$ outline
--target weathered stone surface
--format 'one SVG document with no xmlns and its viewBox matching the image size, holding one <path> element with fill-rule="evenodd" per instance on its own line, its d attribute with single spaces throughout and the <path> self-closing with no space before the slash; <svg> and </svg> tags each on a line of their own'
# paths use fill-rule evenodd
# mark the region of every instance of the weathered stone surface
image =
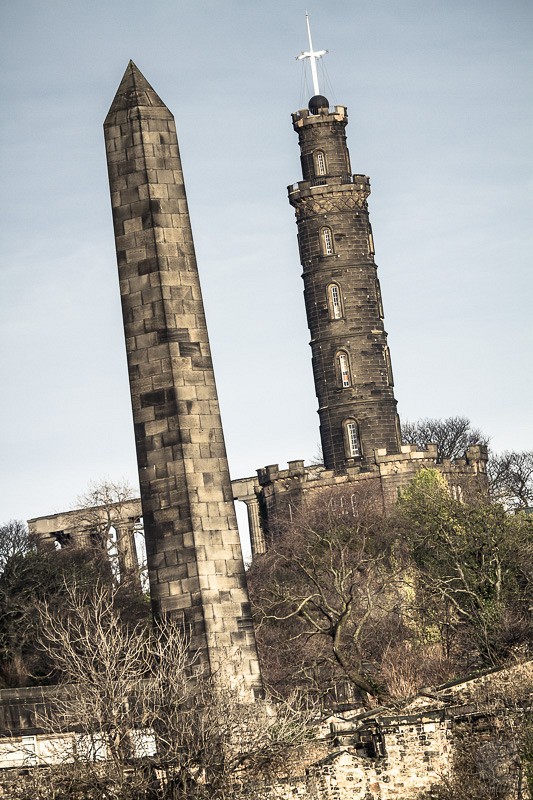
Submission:
<svg viewBox="0 0 533 800">
<path fill-rule="evenodd" d="M 235 793 L 235 800 L 391 800 L 416 800 L 444 777 L 452 765 L 457 742 L 456 733 L 465 722 L 477 721 L 479 741 L 487 741 L 487 725 L 495 716 L 494 699 L 502 687 L 530 686 L 533 675 L 533 661 L 462 681 L 457 681 L 427 690 L 400 709 L 381 707 L 370 712 L 344 711 L 342 716 L 332 716 L 320 722 L 305 745 L 287 753 L 270 785 L 262 783 L 259 775 L 257 784 L 247 785 L 242 794 Z M 46 764 L 51 745 L 58 741 L 43 725 L 43 713 L 57 692 L 68 692 L 68 686 L 59 687 L 38 687 L 0 691 L 0 797 L 9 797 L 9 782 L 16 779 L 16 770 L 28 766 L 28 753 L 32 753 Z M 513 800 L 517 797 L 529 798 L 523 767 L 516 746 L 499 736 L 498 766 L 501 777 L 500 796 L 504 800 Z M 521 719 L 519 709 L 506 708 L 503 702 L 497 706 L 499 718 L 512 725 Z M 474 726 L 470 735 L 477 735 Z"/>
<path fill-rule="evenodd" d="M 254 491 L 260 511 L 255 521 L 250 514 L 252 551 L 254 556 L 264 551 L 286 522 L 296 512 L 305 496 L 316 492 L 336 490 L 343 495 L 373 481 L 378 485 L 385 509 L 391 509 L 397 501 L 399 489 L 406 486 L 421 469 L 438 469 L 449 483 L 452 496 L 459 500 L 474 496 L 487 495 L 487 469 L 488 451 L 485 445 L 473 445 L 467 449 L 464 458 L 437 462 L 437 447 L 429 444 L 427 451 L 417 451 L 415 446 L 403 445 L 400 453 L 388 453 L 385 448 L 377 448 L 365 463 L 348 467 L 344 473 L 326 469 L 320 465 L 302 467 L 302 461 L 290 461 L 288 469 L 280 469 L 278 465 L 271 465 L 257 470 L 257 480 L 247 479 L 247 501 Z M 235 483 L 242 486 L 245 480 Z"/>
<path fill-rule="evenodd" d="M 372 463 L 374 449 L 385 447 L 389 453 L 400 452 L 401 440 L 386 333 L 384 329 L 382 304 L 367 204 L 370 186 L 367 176 L 352 175 L 345 134 L 347 115 L 345 107 L 337 106 L 332 113 L 322 109 L 317 115 L 304 110 L 293 115 L 293 125 L 299 136 L 303 181 L 289 188 L 289 200 L 296 213 L 301 264 L 303 268 L 304 294 L 311 344 L 315 389 L 319 403 L 320 431 L 325 467 L 343 473 L 347 467 Z M 356 422 L 359 435 L 359 453 L 350 452 L 346 424 L 350 419 Z M 332 309 L 332 284 L 338 293 L 338 307 Z M 343 375 L 338 356 L 345 358 L 345 370 Z"/>
<path fill-rule="evenodd" d="M 247 681 L 248 689 L 259 685 L 259 672 L 222 429 L 177 139 L 173 116 L 131 61 L 104 124 L 131 393 L 152 599 L 155 613 L 181 615 L 211 671 Z M 222 592 L 231 591 L 232 603 L 222 602 Z M 200 579 L 205 575 L 212 576 L 207 587 Z M 219 635 L 220 621 L 228 635 Z"/>
</svg>

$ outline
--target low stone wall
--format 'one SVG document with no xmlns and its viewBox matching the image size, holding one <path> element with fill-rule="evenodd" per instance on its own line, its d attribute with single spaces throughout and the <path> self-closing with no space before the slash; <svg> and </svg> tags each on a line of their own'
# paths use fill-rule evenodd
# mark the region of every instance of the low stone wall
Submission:
<svg viewBox="0 0 533 800">
<path fill-rule="evenodd" d="M 365 713 L 350 712 L 323 720 L 316 730 L 316 737 L 303 747 L 289 752 L 283 769 L 274 785 L 247 787 L 234 800 L 416 800 L 447 773 L 452 763 L 458 733 L 466 728 L 490 746 L 494 744 L 494 718 L 505 728 L 505 705 L 495 706 L 498 696 L 512 697 L 512 687 L 523 686 L 521 704 L 533 679 L 533 663 L 529 662 L 507 670 L 497 671 L 465 681 L 449 683 L 420 695 L 400 711 L 382 707 Z M 11 771 L 43 761 L 50 763 L 61 746 L 61 737 L 47 735 L 39 725 L 45 706 L 53 699 L 54 687 L 0 691 L 0 769 Z M 516 749 L 504 736 L 496 745 L 498 764 L 503 783 L 510 786 L 508 800 L 530 797 L 523 783 L 517 795 L 520 773 Z"/>
</svg>

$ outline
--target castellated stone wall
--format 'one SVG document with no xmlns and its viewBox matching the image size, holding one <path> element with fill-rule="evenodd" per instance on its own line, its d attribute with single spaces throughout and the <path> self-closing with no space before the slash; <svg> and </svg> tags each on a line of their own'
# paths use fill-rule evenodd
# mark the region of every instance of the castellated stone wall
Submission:
<svg viewBox="0 0 533 800">
<path fill-rule="evenodd" d="M 368 460 L 366 465 L 349 467 L 341 474 L 320 466 L 305 466 L 302 460 L 289 461 L 287 469 L 280 469 L 276 463 L 258 470 L 255 488 L 259 513 L 255 518 L 249 514 L 250 527 L 255 530 L 251 538 L 253 555 L 262 553 L 296 511 L 307 495 L 327 490 L 334 495 L 336 489 L 345 497 L 353 486 L 355 503 L 357 488 L 372 482 L 381 495 L 384 510 L 392 509 L 398 498 L 398 492 L 410 482 L 421 469 L 438 469 L 448 481 L 451 495 L 459 501 L 468 499 L 468 495 L 488 496 L 487 471 L 488 449 L 483 445 L 473 445 L 468 448 L 463 458 L 438 462 L 436 445 L 429 445 L 427 451 L 418 451 L 414 445 L 402 445 L 400 453 L 389 454 L 383 447 L 374 451 L 373 464 Z"/>
<path fill-rule="evenodd" d="M 463 458 L 438 462 L 436 446 L 429 446 L 426 451 L 417 451 L 413 445 L 403 445 L 399 454 L 389 454 L 383 449 L 375 450 L 373 466 L 348 468 L 344 474 L 339 474 L 320 465 L 305 466 L 303 460 L 289 461 L 287 469 L 281 469 L 277 464 L 258 469 L 257 475 L 231 481 L 233 497 L 246 504 L 252 553 L 255 557 L 264 552 L 270 539 L 277 534 L 280 525 L 290 519 L 308 493 L 338 490 L 343 497 L 353 488 L 372 482 L 377 483 L 386 509 L 392 508 L 397 499 L 399 490 L 407 485 L 421 468 L 435 468 L 440 470 L 449 483 L 452 496 L 458 500 L 467 499 L 472 493 L 486 496 L 488 491 L 486 467 L 488 457 L 487 448 L 482 445 L 469 446 Z M 65 540 L 76 546 L 83 546 L 90 541 L 90 527 L 86 523 L 88 518 L 93 519 L 100 510 L 96 509 L 66 512 L 28 520 L 29 530 L 41 547 L 49 548 Z M 118 505 L 112 512 L 117 516 L 121 530 L 129 535 L 123 539 L 130 552 L 126 564 L 136 561 L 132 537 L 135 522 L 143 515 L 140 500 L 131 500 Z"/>
</svg>

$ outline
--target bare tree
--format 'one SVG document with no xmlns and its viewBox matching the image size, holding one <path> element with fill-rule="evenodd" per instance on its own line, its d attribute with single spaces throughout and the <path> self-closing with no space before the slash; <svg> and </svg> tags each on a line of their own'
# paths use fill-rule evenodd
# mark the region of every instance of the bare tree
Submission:
<svg viewBox="0 0 533 800">
<path fill-rule="evenodd" d="M 140 620 L 147 618 L 149 610 L 141 591 L 139 579 L 142 568 L 135 557 L 134 526 L 139 514 L 140 506 L 131 488 L 124 482 L 105 481 L 93 485 L 80 500 L 77 511 L 63 514 L 65 527 L 64 546 L 57 550 L 39 547 L 37 535 L 34 541 L 23 522 L 11 521 L 0 528 L 0 687 L 17 687 L 35 683 L 50 683 L 54 672 L 45 656 L 35 647 L 40 620 L 35 607 L 45 596 L 51 604 L 61 605 L 65 581 L 71 585 L 93 587 L 97 580 L 120 584 L 120 592 L 115 593 L 114 599 L 123 619 Z"/>
<path fill-rule="evenodd" d="M 487 445 L 489 440 L 479 429 L 473 427 L 471 422 L 467 417 L 454 416 L 443 419 L 433 418 L 426 418 L 411 422 L 407 421 L 402 424 L 402 439 L 407 444 L 414 444 L 423 451 L 430 444 L 437 444 L 437 461 L 440 462 L 445 459 L 453 459 L 462 457 L 469 446 L 477 444 Z"/>
<path fill-rule="evenodd" d="M 325 492 L 304 504 L 285 531 L 264 556 L 254 562 L 249 573 L 249 584 L 257 621 L 260 652 L 273 668 L 271 674 L 278 675 L 278 688 L 290 681 L 299 680 L 308 689 L 312 686 L 323 697 L 341 683 L 347 683 L 365 704 L 384 693 L 380 685 L 378 663 L 383 652 L 402 626 L 401 610 L 402 564 L 401 547 L 382 512 L 381 499 L 372 486 L 353 492 Z M 280 644 L 285 662 L 285 673 L 271 658 L 278 660 Z"/>
<path fill-rule="evenodd" d="M 75 512 L 75 523 L 78 529 L 81 545 L 99 548 L 107 552 L 115 577 L 119 580 L 135 583 L 140 589 L 141 581 L 141 574 L 145 569 L 144 552 L 139 560 L 135 539 L 135 532 L 140 533 L 142 528 L 138 514 L 138 495 L 126 480 L 111 481 L 107 478 L 90 484 L 87 490 L 77 498 Z"/>
<path fill-rule="evenodd" d="M 18 784 L 12 800 L 50 800 L 61 797 L 94 800 L 106 797 L 121 800 L 198 800 L 234 798 L 245 792 L 280 768 L 288 753 L 308 738 L 307 719 L 291 706 L 260 701 L 242 706 L 234 687 L 225 688 L 196 671 L 181 629 L 170 619 L 160 620 L 156 626 L 125 626 L 116 610 L 110 586 L 101 586 L 91 594 L 65 586 L 65 605 L 61 613 L 45 605 L 42 609 L 44 630 L 40 641 L 62 677 L 55 698 L 41 725 L 50 732 L 48 759 Z"/>
<path fill-rule="evenodd" d="M 27 527 L 25 523 L 19 520 L 11 520 L 0 526 L 0 573 L 3 571 L 9 559 L 17 555 L 23 555 L 31 549 L 31 543 Z"/>
<path fill-rule="evenodd" d="M 488 464 L 488 476 L 491 495 L 496 501 L 501 502 L 508 510 L 516 510 L 533 507 L 533 451 L 506 451 L 500 454 L 491 454 Z"/>
<path fill-rule="evenodd" d="M 87 587 L 88 592 L 100 581 L 112 582 L 106 554 L 101 551 L 91 552 L 89 558 L 87 551 L 75 548 L 67 548 L 56 551 L 32 549 L 25 552 L 23 547 L 21 552 L 15 552 L 9 557 L 0 573 L 0 688 L 12 688 L 40 683 L 49 684 L 53 678 L 53 667 L 36 645 L 41 622 L 38 610 L 39 604 L 46 598 L 49 604 L 61 609 L 65 585 L 75 585 Z M 131 619 L 136 613 L 139 618 L 146 617 L 147 611 L 144 599 L 121 585 L 115 599 L 120 598 L 124 616 Z"/>
<path fill-rule="evenodd" d="M 530 797 L 533 789 L 533 719 L 531 709 L 532 686 L 530 670 L 524 669 L 522 675 L 515 676 L 511 671 L 508 678 L 505 671 L 477 685 L 468 697 L 469 707 L 474 711 L 459 718 L 451 730 L 452 757 L 449 769 L 428 793 L 423 793 L 424 800 L 525 800 Z"/>
<path fill-rule="evenodd" d="M 436 469 L 420 471 L 389 516 L 383 513 L 379 498 L 367 489 L 315 493 L 274 541 L 266 554 L 254 560 L 249 572 L 249 586 L 256 620 L 259 652 L 266 684 L 281 693 L 296 683 L 326 704 L 360 699 L 366 704 L 413 695 L 420 686 L 445 681 L 474 667 L 497 666 L 529 651 L 531 630 L 530 621 L 533 555 L 530 523 L 526 517 L 505 514 L 501 505 L 453 500 L 443 475 Z"/>
</svg>

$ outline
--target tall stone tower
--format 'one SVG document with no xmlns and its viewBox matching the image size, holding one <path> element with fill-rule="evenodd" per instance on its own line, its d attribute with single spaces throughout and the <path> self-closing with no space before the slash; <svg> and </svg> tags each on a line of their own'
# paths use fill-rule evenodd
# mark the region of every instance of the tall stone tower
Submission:
<svg viewBox="0 0 533 800">
<path fill-rule="evenodd" d="M 348 118 L 346 108 L 338 105 L 330 112 L 328 100 L 318 93 L 309 100 L 309 107 L 292 115 L 294 129 L 299 135 L 303 180 L 288 189 L 290 203 L 295 209 L 308 324 L 310 331 L 315 388 L 319 404 L 320 430 L 325 468 L 340 472 L 357 465 L 363 468 L 373 463 L 375 448 L 386 448 L 388 454 L 400 453 L 401 437 L 394 395 L 391 362 L 383 320 L 383 310 L 367 204 L 370 188 L 369 179 L 362 175 L 352 175 L 345 133 Z"/>
<path fill-rule="evenodd" d="M 136 67 L 130 61 L 104 124 L 118 265 L 152 603 L 156 614 L 172 614 L 181 617 L 191 636 L 191 648 L 212 673 L 242 681 L 251 691 L 261 684 L 235 512 L 181 164 L 173 116 Z"/>
</svg>

